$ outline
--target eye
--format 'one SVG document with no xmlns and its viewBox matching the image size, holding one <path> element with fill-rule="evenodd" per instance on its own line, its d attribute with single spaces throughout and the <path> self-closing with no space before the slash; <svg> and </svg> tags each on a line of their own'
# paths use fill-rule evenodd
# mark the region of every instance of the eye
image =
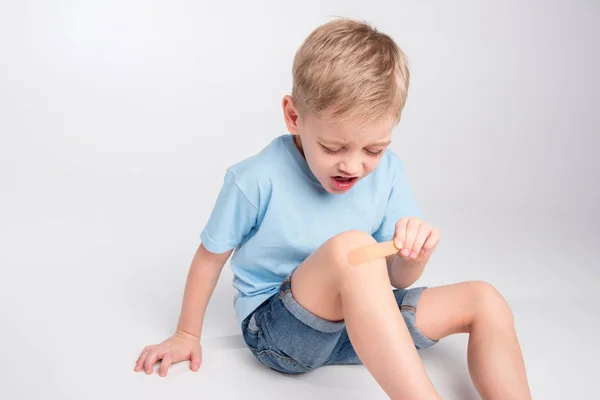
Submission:
<svg viewBox="0 0 600 400">
<path fill-rule="evenodd" d="M 383 149 L 375 152 L 370 150 L 366 149 L 367 154 L 374 157 L 380 156 L 383 152 Z"/>
<path fill-rule="evenodd" d="M 324 152 L 328 154 L 333 155 L 337 154 L 341 152 L 343 148 L 342 148 L 335 150 L 330 149 L 321 144 L 320 145 Z"/>
</svg>

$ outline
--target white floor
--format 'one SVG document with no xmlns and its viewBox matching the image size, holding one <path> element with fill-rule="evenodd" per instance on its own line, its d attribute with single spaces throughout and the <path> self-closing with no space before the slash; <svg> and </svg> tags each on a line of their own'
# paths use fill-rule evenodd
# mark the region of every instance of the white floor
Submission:
<svg viewBox="0 0 600 400">
<path fill-rule="evenodd" d="M 166 379 L 133 372 L 134 361 L 143 347 L 168 337 L 176 324 L 183 286 L 191 257 L 197 244 L 195 220 L 177 210 L 165 209 L 159 201 L 134 202 L 133 193 L 150 200 L 161 188 L 151 188 L 147 194 L 132 191 L 119 198 L 104 193 L 118 193 L 117 188 L 104 188 L 96 181 L 94 189 L 83 187 L 58 201 L 48 200 L 45 207 L 30 208 L 26 201 L 9 205 L 15 213 L 7 216 L 0 232 L 1 293 L 0 312 L 2 323 L 0 334 L 3 355 L 0 367 L 0 399 L 87 399 L 132 398 L 287 399 L 324 398 L 381 399 L 387 398 L 363 366 L 327 367 L 302 376 L 284 376 L 260 366 L 245 349 L 234 319 L 230 270 L 226 267 L 209 307 L 203 334 L 204 362 L 199 373 L 189 372 L 187 363 L 174 366 Z M 600 399 L 598 358 L 600 275 L 594 255 L 599 235 L 582 223 L 529 217 L 520 229 L 512 229 L 517 219 L 472 217 L 438 218 L 443 237 L 438 252 L 418 284 L 434 285 L 478 278 L 492 283 L 503 292 L 513 308 L 534 399 Z M 447 338 L 434 347 L 420 352 L 430 375 L 444 399 L 478 399 L 469 378 L 466 361 L 467 335 Z"/>
</svg>

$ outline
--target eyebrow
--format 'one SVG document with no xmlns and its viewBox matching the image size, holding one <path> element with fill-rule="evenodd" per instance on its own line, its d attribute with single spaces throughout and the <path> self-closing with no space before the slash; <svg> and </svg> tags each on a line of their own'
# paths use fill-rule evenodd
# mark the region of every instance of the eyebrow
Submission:
<svg viewBox="0 0 600 400">
<path fill-rule="evenodd" d="M 334 138 L 320 137 L 322 138 L 318 138 L 318 141 L 324 142 L 330 144 L 338 145 L 342 146 L 347 144 L 347 142 L 343 140 L 335 138 Z"/>
<path fill-rule="evenodd" d="M 383 140 L 385 141 L 381 141 L 369 144 L 367 147 L 370 146 L 388 146 L 391 142 L 391 140 Z"/>
</svg>

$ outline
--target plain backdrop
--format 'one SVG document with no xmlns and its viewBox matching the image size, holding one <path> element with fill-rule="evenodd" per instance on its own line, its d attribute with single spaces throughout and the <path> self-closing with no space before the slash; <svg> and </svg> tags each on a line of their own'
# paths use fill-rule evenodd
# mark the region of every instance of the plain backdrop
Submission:
<svg viewBox="0 0 600 400">
<path fill-rule="evenodd" d="M 209 306 L 203 334 L 204 364 L 198 373 L 190 372 L 186 363 L 174 366 L 166 379 L 131 372 L 143 346 L 162 341 L 174 332 L 187 271 L 228 166 L 254 154 L 285 130 L 281 109 L 281 98 L 290 92 L 293 54 L 313 29 L 337 16 L 366 20 L 395 39 L 409 57 L 412 77 L 404 119 L 394 132 L 392 148 L 404 160 L 425 218 L 442 232 L 441 244 L 417 285 L 438 285 L 468 280 L 485 280 L 497 287 L 511 304 L 535 399 L 600 399 L 598 386 L 600 275 L 597 259 L 600 216 L 600 78 L 600 4 L 594 0 L 556 1 L 262 1 L 0 1 L 0 321 L 0 399 L 202 398 L 207 399 L 387 398 L 363 366 L 327 367 L 299 377 L 284 376 L 262 367 L 244 347 L 234 315 L 231 271 L 226 267 Z M 458 334 L 420 353 L 434 383 L 445 399 L 477 399 L 466 367 L 467 336 Z"/>
</svg>

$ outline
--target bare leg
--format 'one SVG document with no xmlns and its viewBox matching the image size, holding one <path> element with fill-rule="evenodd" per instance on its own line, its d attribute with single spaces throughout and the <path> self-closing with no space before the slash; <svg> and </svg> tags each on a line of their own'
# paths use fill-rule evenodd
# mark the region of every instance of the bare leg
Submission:
<svg viewBox="0 0 600 400">
<path fill-rule="evenodd" d="M 466 282 L 431 288 L 423 290 L 416 313 L 416 325 L 424 335 L 437 340 L 454 333 L 469 332 L 468 357 L 469 371 L 475 386 L 482 398 L 486 400 L 505 399 L 531 399 L 523 357 L 514 327 L 513 315 L 506 301 L 494 287 L 484 282 Z"/>
<path fill-rule="evenodd" d="M 387 394 L 393 399 L 415 399 L 424 400 L 441 398 L 434 388 L 421 361 L 392 292 L 386 265 L 384 260 L 377 260 L 357 267 L 349 265 L 346 258 L 349 250 L 375 241 L 369 234 L 350 230 L 329 240 L 299 266 L 293 274 L 291 281 L 293 295 L 296 301 L 313 313 L 322 318 L 334 321 L 345 320 L 349 338 L 359 358 Z"/>
</svg>

